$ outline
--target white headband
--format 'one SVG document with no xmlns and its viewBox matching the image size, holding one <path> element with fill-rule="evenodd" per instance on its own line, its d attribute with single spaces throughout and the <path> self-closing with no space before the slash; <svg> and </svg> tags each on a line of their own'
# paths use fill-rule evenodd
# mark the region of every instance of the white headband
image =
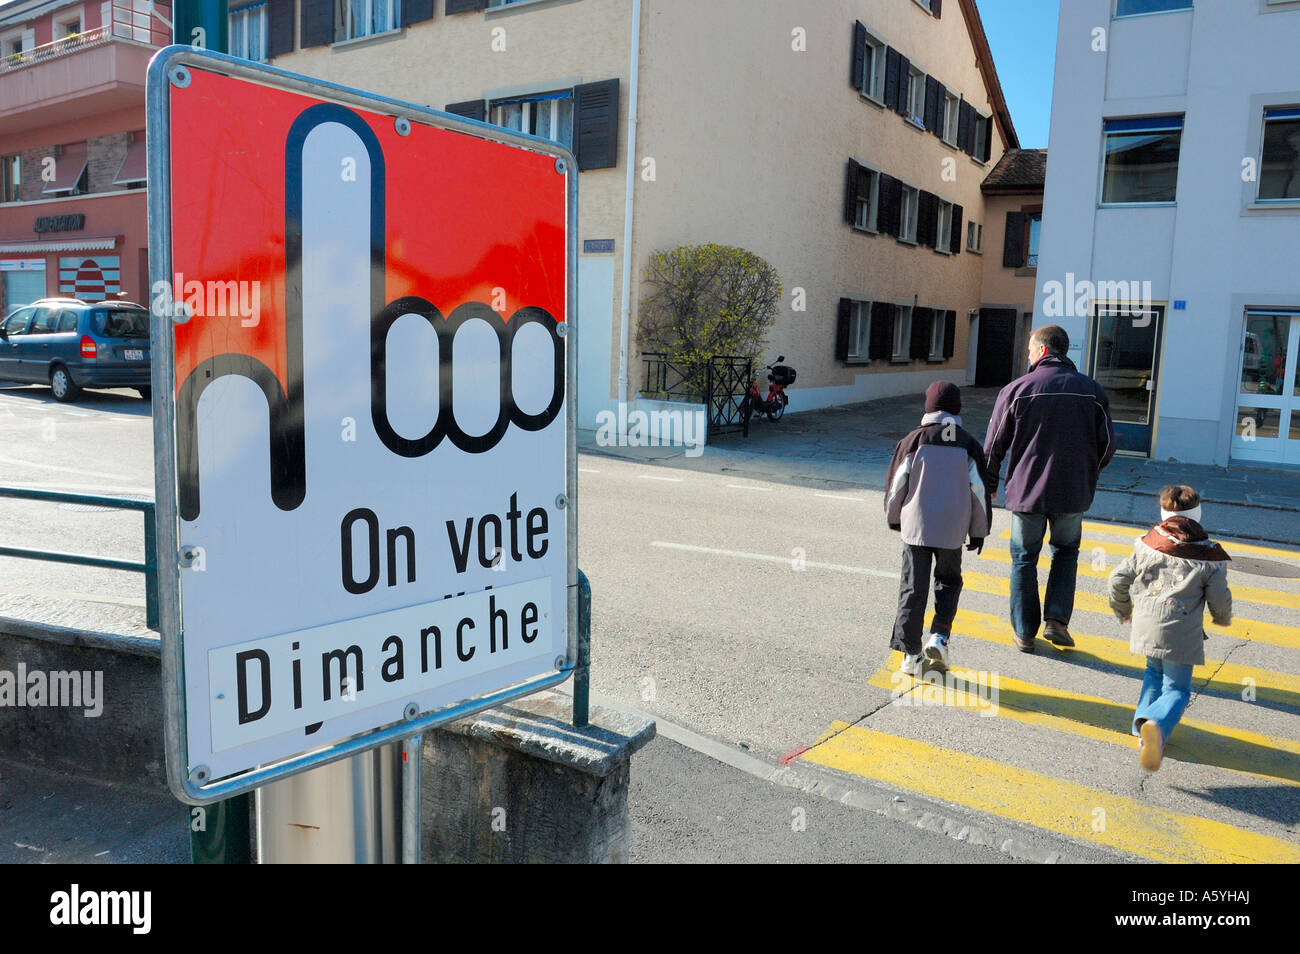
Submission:
<svg viewBox="0 0 1300 954">
<path fill-rule="evenodd" d="M 1188 510 L 1178 511 L 1172 511 L 1161 508 L 1161 520 L 1163 521 L 1175 516 L 1180 516 L 1185 517 L 1200 524 L 1202 515 L 1202 508 L 1199 503 L 1197 506 Z"/>
</svg>

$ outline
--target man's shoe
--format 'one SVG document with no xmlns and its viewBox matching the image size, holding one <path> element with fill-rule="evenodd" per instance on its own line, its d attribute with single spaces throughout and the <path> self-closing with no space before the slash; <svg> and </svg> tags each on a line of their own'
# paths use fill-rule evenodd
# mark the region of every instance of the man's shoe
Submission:
<svg viewBox="0 0 1300 954">
<path fill-rule="evenodd" d="M 1069 648 L 1075 647 L 1075 643 L 1064 624 L 1056 620 L 1049 619 L 1044 622 L 1043 637 L 1057 647 Z"/>
<path fill-rule="evenodd" d="M 1164 738 L 1159 726 L 1152 720 L 1148 719 L 1141 724 L 1140 731 L 1141 748 L 1140 753 L 1140 763 L 1144 769 L 1154 772 L 1159 769 L 1162 761 L 1164 744 Z"/>
<path fill-rule="evenodd" d="M 924 655 L 940 667 L 947 670 L 949 662 L 948 636 L 940 633 L 931 633 L 924 646 Z"/>
<path fill-rule="evenodd" d="M 905 653 L 899 668 L 900 672 L 905 675 L 917 676 L 921 674 L 923 666 L 923 661 L 924 657 L 920 654 L 913 655 Z"/>
<path fill-rule="evenodd" d="M 1035 639 L 1031 637 L 1027 639 L 1023 639 L 1017 634 L 1013 634 L 1013 640 L 1017 648 L 1023 653 L 1035 653 Z"/>
</svg>

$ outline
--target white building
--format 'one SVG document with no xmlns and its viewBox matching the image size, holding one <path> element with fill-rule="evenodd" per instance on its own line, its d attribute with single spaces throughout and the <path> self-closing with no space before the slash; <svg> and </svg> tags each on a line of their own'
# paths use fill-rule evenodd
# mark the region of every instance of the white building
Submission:
<svg viewBox="0 0 1300 954">
<path fill-rule="evenodd" d="M 1035 323 L 1056 322 L 1070 333 L 1072 359 L 1109 389 L 1122 449 L 1145 456 L 1222 465 L 1234 460 L 1300 464 L 1300 125 L 1300 0 L 1062 0 L 1058 36 Z"/>
</svg>

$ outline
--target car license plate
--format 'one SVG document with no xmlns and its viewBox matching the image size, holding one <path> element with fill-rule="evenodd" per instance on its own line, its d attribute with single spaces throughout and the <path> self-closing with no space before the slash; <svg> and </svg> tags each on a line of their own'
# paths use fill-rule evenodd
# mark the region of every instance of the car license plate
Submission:
<svg viewBox="0 0 1300 954">
<path fill-rule="evenodd" d="M 124 355 L 126 360 L 132 360 L 136 361 L 143 360 L 143 349 L 124 349 Z"/>
</svg>

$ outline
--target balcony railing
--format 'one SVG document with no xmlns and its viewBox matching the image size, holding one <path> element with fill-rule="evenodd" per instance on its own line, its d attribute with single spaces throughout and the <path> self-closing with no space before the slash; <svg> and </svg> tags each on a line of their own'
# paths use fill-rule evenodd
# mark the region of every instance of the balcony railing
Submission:
<svg viewBox="0 0 1300 954">
<path fill-rule="evenodd" d="M 93 29 L 63 37 L 54 41 L 0 58 L 0 73 L 6 72 L 44 62 L 118 39 L 126 39 L 161 47 L 171 42 L 171 34 L 161 21 L 149 13 L 148 4 L 138 0 L 114 0 L 111 21 Z M 164 16 L 170 14 L 169 5 L 158 5 Z"/>
</svg>

